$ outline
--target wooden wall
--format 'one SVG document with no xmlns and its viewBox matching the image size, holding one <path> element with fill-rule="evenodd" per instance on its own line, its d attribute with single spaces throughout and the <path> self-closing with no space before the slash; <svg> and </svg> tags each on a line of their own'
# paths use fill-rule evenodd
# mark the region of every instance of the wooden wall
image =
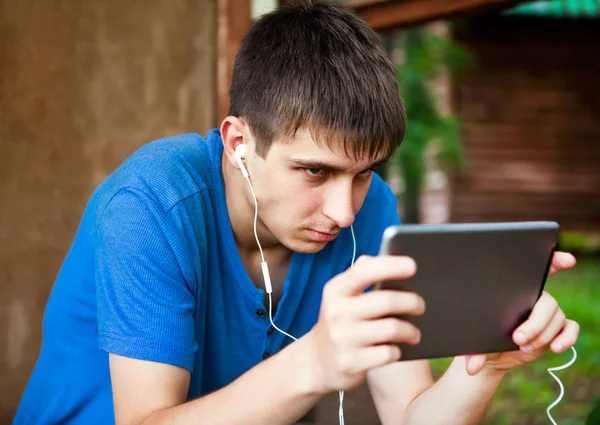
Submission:
<svg viewBox="0 0 600 425">
<path fill-rule="evenodd" d="M 0 0 L 0 424 L 9 424 L 40 348 L 42 315 L 53 281 L 74 234 L 86 201 L 96 185 L 136 148 L 152 139 L 180 132 L 204 132 L 216 122 L 216 0 L 132 0 L 126 1 Z"/>
<path fill-rule="evenodd" d="M 462 118 L 464 143 L 470 166 L 468 172 L 453 180 L 451 213 L 453 221 L 464 222 L 528 220 L 558 220 L 563 228 L 569 230 L 600 231 L 600 53 L 600 22 L 514 18 L 489 18 L 463 25 L 456 31 L 456 37 L 476 55 L 477 63 L 456 81 L 454 97 L 456 112 Z"/>
</svg>

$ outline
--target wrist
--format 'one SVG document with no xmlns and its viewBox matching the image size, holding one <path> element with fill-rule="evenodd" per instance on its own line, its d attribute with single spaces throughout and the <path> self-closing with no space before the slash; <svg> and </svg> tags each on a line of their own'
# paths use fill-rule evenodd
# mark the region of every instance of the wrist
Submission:
<svg viewBox="0 0 600 425">
<path fill-rule="evenodd" d="M 319 360 L 318 353 L 316 346 L 313 332 L 309 331 L 306 335 L 298 340 L 296 344 L 298 351 L 296 355 L 296 373 L 300 375 L 299 380 L 301 386 L 300 390 L 304 392 L 308 395 L 322 397 L 332 392 L 328 389 L 324 371 Z"/>
<path fill-rule="evenodd" d="M 497 365 L 486 363 L 483 367 L 479 374 L 484 377 L 492 379 L 496 379 L 501 380 L 510 369 L 498 367 Z"/>
</svg>

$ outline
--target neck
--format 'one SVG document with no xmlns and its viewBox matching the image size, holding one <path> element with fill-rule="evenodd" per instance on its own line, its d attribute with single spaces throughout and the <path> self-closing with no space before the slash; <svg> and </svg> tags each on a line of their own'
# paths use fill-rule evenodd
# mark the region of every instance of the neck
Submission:
<svg viewBox="0 0 600 425">
<path fill-rule="evenodd" d="M 229 218 L 238 250 L 241 256 L 247 258 L 256 256 L 260 254 L 259 249 L 254 232 L 254 213 L 255 204 L 248 183 L 240 171 L 231 165 L 224 157 L 222 160 L 222 166 L 225 189 L 226 202 Z M 257 221 L 257 233 L 265 258 L 283 258 L 291 255 L 290 250 L 279 242 L 268 230 L 258 216 Z"/>
</svg>

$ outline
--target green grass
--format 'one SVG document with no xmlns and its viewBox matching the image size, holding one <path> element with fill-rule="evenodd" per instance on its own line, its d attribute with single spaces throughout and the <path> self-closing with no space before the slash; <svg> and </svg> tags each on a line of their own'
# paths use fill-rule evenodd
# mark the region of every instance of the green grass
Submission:
<svg viewBox="0 0 600 425">
<path fill-rule="evenodd" d="M 568 425 L 583 424 L 600 394 L 600 337 L 598 333 L 600 329 L 600 259 L 588 259 L 578 259 L 578 264 L 571 270 L 561 272 L 550 277 L 546 285 L 546 290 L 556 298 L 567 317 L 577 321 L 581 327 L 580 337 L 575 347 L 578 354 L 577 362 L 567 369 L 556 373 L 565 387 L 565 395 L 560 404 L 552 409 L 551 414 L 559 425 Z M 547 372 L 547 368 L 561 365 L 569 361 L 572 354 L 570 350 L 561 354 L 547 353 L 535 362 L 509 372 L 492 401 L 484 425 L 507 425 L 520 424 L 533 425 L 550 424 L 545 409 L 557 398 L 560 390 L 557 383 Z M 431 362 L 434 375 L 439 376 L 449 365 L 451 359 L 439 359 Z"/>
</svg>

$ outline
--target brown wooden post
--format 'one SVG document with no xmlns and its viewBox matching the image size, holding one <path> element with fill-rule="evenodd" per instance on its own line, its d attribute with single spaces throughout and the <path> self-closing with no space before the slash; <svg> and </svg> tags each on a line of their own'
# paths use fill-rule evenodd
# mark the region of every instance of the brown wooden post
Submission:
<svg viewBox="0 0 600 425">
<path fill-rule="evenodd" d="M 221 120 L 227 116 L 229 105 L 229 90 L 231 82 L 234 61 L 242 39 L 249 28 L 251 24 L 251 0 L 218 0 L 218 46 L 217 79 L 217 119 L 216 126 L 220 125 Z"/>
</svg>

